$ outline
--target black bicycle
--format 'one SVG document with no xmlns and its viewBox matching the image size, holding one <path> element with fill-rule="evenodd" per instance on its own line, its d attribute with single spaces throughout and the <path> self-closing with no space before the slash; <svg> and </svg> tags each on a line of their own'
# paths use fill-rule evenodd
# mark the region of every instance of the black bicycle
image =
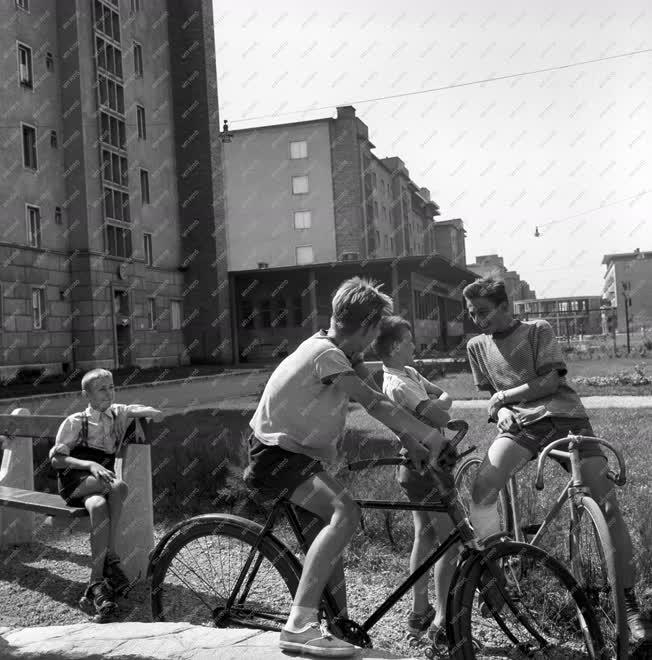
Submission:
<svg viewBox="0 0 652 660">
<path fill-rule="evenodd" d="M 528 655 L 542 650 L 547 658 L 607 658 L 598 621 L 586 595 L 568 570 L 541 548 L 496 537 L 481 544 L 476 537 L 454 487 L 454 477 L 449 470 L 434 469 L 441 493 L 441 501 L 426 504 L 387 500 L 356 500 L 363 509 L 447 511 L 456 528 L 400 586 L 361 623 L 335 616 L 337 605 L 328 587 L 322 597 L 322 616 L 334 634 L 360 647 L 371 647 L 370 630 L 452 546 L 460 546 L 461 554 L 447 599 L 447 633 L 451 658 L 475 658 L 477 654 L 495 654 L 515 647 Z M 149 568 L 152 614 L 156 621 L 186 621 L 198 625 L 225 627 L 241 626 L 266 630 L 280 630 L 286 620 L 303 569 L 299 558 L 275 532 L 287 530 L 278 522 L 284 518 L 304 554 L 308 546 L 293 504 L 281 500 L 273 506 L 263 525 L 239 516 L 218 513 L 196 516 L 178 524 L 161 539 L 152 553 Z M 352 472 L 408 464 L 402 456 L 358 461 L 347 467 Z M 458 431 L 450 443 L 457 444 L 469 428 L 457 419 L 450 425 Z"/>
</svg>

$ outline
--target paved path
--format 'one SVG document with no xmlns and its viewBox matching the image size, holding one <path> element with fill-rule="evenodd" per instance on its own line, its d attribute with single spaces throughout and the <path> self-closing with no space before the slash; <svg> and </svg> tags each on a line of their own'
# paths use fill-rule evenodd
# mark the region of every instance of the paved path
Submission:
<svg viewBox="0 0 652 660">
<path fill-rule="evenodd" d="M 184 623 L 137 623 L 88 624 L 14 629 L 0 627 L 0 659 L 35 658 L 65 660 L 83 658 L 90 659 L 110 658 L 168 660 L 287 660 L 291 657 L 278 650 L 278 634 L 244 629 L 217 629 L 194 626 Z M 407 660 L 411 659 L 378 649 L 369 649 L 359 654 L 357 658 Z"/>
<path fill-rule="evenodd" d="M 626 395 L 622 396 L 597 396 L 581 397 L 582 402 L 587 409 L 593 409 L 617 407 L 618 408 L 643 408 L 652 407 L 652 396 L 635 396 Z M 458 408 L 476 408 L 481 409 L 487 407 L 487 400 L 456 400 L 453 405 Z"/>
</svg>

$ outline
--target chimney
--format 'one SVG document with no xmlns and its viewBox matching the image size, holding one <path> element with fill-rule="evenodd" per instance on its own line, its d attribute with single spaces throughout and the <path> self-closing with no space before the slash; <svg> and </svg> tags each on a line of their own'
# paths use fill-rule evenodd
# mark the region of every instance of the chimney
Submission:
<svg viewBox="0 0 652 660">
<path fill-rule="evenodd" d="M 337 109 L 337 119 L 354 119 L 356 116 L 356 109 L 352 106 L 338 106 Z"/>
<path fill-rule="evenodd" d="M 427 201 L 431 201 L 430 192 L 428 188 L 423 187 L 421 188 L 420 189 L 421 194 Z"/>
</svg>

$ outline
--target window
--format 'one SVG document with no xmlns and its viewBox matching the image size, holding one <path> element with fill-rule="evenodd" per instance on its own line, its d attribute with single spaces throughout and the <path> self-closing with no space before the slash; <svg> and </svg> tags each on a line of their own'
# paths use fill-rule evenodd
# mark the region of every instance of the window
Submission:
<svg viewBox="0 0 652 660">
<path fill-rule="evenodd" d="M 309 264 L 314 262 L 313 250 L 312 246 L 301 246 L 296 248 L 296 255 L 297 265 Z"/>
<path fill-rule="evenodd" d="M 304 320 L 303 315 L 303 300 L 301 296 L 295 296 L 292 301 L 292 317 L 293 325 L 297 326 L 301 326 Z"/>
<path fill-rule="evenodd" d="M 56 149 L 58 147 L 58 143 L 57 132 L 53 129 L 50 133 L 50 141 L 51 147 Z"/>
<path fill-rule="evenodd" d="M 38 207 L 28 205 L 26 209 L 27 233 L 28 245 L 32 247 L 41 247 L 41 233 L 40 210 Z"/>
<path fill-rule="evenodd" d="M 131 235 L 131 230 L 126 228 L 118 227 L 114 225 L 107 225 L 107 250 L 109 255 L 124 258 L 129 258 L 132 256 Z"/>
<path fill-rule="evenodd" d="M 271 313 L 271 304 L 269 300 L 266 300 L 260 303 L 260 312 L 262 327 L 267 328 L 271 327 L 272 322 Z"/>
<path fill-rule="evenodd" d="M 144 233 L 144 253 L 145 263 L 148 267 L 153 265 L 152 238 L 152 234 L 148 233 Z"/>
<path fill-rule="evenodd" d="M 149 178 L 147 170 L 141 169 L 140 172 L 141 197 L 141 201 L 143 205 L 151 203 L 150 202 Z"/>
<path fill-rule="evenodd" d="M 156 313 L 156 302 L 155 298 L 148 298 L 147 302 L 148 324 L 148 329 L 155 329 Z"/>
<path fill-rule="evenodd" d="M 138 138 L 145 140 L 146 138 L 146 130 L 145 109 L 143 106 L 137 105 L 137 118 L 138 134 Z"/>
<path fill-rule="evenodd" d="M 25 11 L 29 11 L 29 1 L 27 0 L 16 0 L 16 7 Z"/>
<path fill-rule="evenodd" d="M 134 13 L 140 11 L 141 7 L 141 1 L 139 0 L 131 0 L 131 12 Z"/>
<path fill-rule="evenodd" d="M 311 229 L 311 211 L 299 211 L 294 213 L 294 223 L 295 229 L 301 230 L 302 229 Z"/>
<path fill-rule="evenodd" d="M 293 194 L 306 194 L 309 192 L 308 177 L 306 176 L 293 176 L 292 179 L 292 188 Z"/>
<path fill-rule="evenodd" d="M 137 77 L 143 77 L 143 67 L 142 50 L 142 46 L 134 41 L 133 49 L 134 55 L 134 72 Z"/>
<path fill-rule="evenodd" d="M 32 311 L 33 329 L 45 329 L 45 290 L 42 288 L 32 288 Z"/>
<path fill-rule="evenodd" d="M 52 71 L 54 67 L 54 61 L 53 56 L 51 52 L 46 53 L 46 68 L 48 71 Z"/>
<path fill-rule="evenodd" d="M 103 180 L 127 187 L 128 185 L 128 166 L 127 159 L 124 157 L 105 149 L 102 150 L 103 174 Z"/>
<path fill-rule="evenodd" d="M 55 216 L 54 214 L 55 220 L 55 224 L 60 225 L 62 224 L 62 212 L 61 207 L 57 206 L 56 208 L 55 206 Z"/>
<path fill-rule="evenodd" d="M 304 141 L 296 141 L 290 142 L 290 159 L 302 159 L 307 158 L 307 143 L 304 139 Z"/>
<path fill-rule="evenodd" d="M 126 133 L 125 122 L 115 117 L 109 115 L 101 111 L 100 116 L 100 140 L 117 148 L 126 149 Z"/>
<path fill-rule="evenodd" d="M 170 304 L 171 304 L 171 330 L 177 330 L 181 329 L 181 318 L 182 312 L 181 305 L 181 301 L 176 300 L 172 300 Z"/>
<path fill-rule="evenodd" d="M 120 191 L 105 185 L 104 192 L 104 209 L 106 218 L 111 218 L 125 222 L 130 222 L 129 197 L 128 193 Z"/>
<path fill-rule="evenodd" d="M 22 44 L 18 44 L 18 51 L 19 75 L 19 81 L 20 85 L 30 88 L 33 87 L 32 53 L 31 48 Z"/>
</svg>

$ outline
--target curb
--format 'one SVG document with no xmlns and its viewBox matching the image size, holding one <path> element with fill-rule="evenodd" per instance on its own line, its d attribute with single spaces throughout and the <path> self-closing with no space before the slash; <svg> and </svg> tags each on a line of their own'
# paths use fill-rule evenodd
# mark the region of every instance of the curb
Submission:
<svg viewBox="0 0 652 660">
<path fill-rule="evenodd" d="M 210 380 L 223 377 L 242 374 L 246 375 L 254 373 L 264 373 L 272 369 L 262 367 L 256 368 L 237 370 L 226 370 L 220 373 L 187 377 L 179 379 L 156 381 L 145 383 L 124 385 L 116 387 L 115 390 L 119 391 L 138 388 L 148 388 L 166 385 L 170 385 L 197 381 Z M 0 406 L 6 403 L 25 401 L 47 398 L 60 398 L 79 395 L 80 391 L 76 390 L 77 391 L 50 393 L 52 394 L 40 394 L 0 399 Z"/>
</svg>

